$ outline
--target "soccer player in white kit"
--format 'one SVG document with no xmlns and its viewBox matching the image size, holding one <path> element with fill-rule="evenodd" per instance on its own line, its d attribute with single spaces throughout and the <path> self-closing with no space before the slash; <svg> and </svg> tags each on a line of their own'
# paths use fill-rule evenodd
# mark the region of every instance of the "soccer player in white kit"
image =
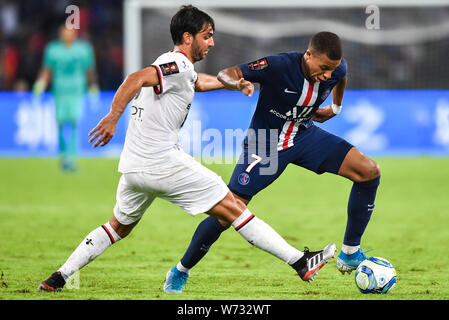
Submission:
<svg viewBox="0 0 449 320">
<path fill-rule="evenodd" d="M 237 201 L 219 176 L 196 161 L 178 147 L 178 133 L 188 114 L 195 92 L 222 89 L 223 85 L 213 76 L 195 73 L 193 64 L 206 56 L 210 48 L 214 46 L 213 36 L 214 28 L 213 18 L 193 6 L 183 6 L 172 18 L 170 29 L 175 46 L 173 50 L 163 54 L 150 66 L 128 76 L 116 92 L 109 112 L 89 134 L 91 143 L 95 141 L 94 147 L 106 145 L 114 135 L 117 122 L 129 102 L 133 99 L 131 115 L 124 146 L 119 163 L 119 170 L 122 174 L 119 182 L 113 216 L 110 221 L 90 232 L 61 267 L 47 279 L 41 282 L 38 289 L 42 291 L 60 291 L 70 276 L 101 254 L 110 246 L 128 235 L 157 196 L 177 205 L 191 215 L 205 213 L 229 222 L 242 237 L 253 245 L 274 255 L 293 267 L 304 281 L 312 280 L 320 268 L 324 266 L 334 255 L 336 248 L 334 243 L 317 252 L 300 251 L 290 245 L 267 224 L 253 215 L 242 202 Z M 254 90 L 253 84 L 241 78 L 238 89 L 250 96 Z M 175 267 L 166 274 L 168 278 L 174 273 L 183 271 Z M 167 292 L 176 292 L 176 288 L 163 288 Z"/>
</svg>

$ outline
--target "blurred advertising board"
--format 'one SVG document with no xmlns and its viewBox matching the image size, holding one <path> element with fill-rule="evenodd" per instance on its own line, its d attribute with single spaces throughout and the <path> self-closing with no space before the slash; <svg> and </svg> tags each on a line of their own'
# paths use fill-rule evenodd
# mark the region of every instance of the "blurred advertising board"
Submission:
<svg viewBox="0 0 449 320">
<path fill-rule="evenodd" d="M 344 97 L 342 113 L 325 123 L 315 123 L 320 127 L 346 139 L 365 153 L 371 155 L 411 156 L 426 155 L 449 156 L 449 90 L 347 90 Z M 197 93 L 186 121 L 180 133 L 180 144 L 185 151 L 201 159 L 216 158 L 227 158 L 232 159 L 238 156 L 241 150 L 241 142 L 256 107 L 258 91 L 250 99 L 239 92 L 221 90 L 212 92 Z M 0 156 L 13 157 L 52 157 L 58 155 L 58 133 L 53 100 L 49 92 L 37 99 L 30 93 L 0 92 Z M 119 156 L 125 139 L 128 122 L 133 110 L 131 101 L 119 122 L 115 136 L 107 146 L 95 149 L 88 143 L 88 134 L 109 110 L 115 92 L 102 92 L 96 99 L 86 96 L 82 108 L 82 112 L 78 125 L 78 152 L 80 156 L 94 157 L 99 156 Z M 322 106 L 332 103 L 330 96 Z"/>
</svg>

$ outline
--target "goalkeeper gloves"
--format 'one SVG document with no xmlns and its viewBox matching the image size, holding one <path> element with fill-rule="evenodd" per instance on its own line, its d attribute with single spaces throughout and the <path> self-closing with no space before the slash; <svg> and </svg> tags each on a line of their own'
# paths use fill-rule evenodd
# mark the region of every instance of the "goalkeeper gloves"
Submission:
<svg viewBox="0 0 449 320">
<path fill-rule="evenodd" d="M 37 80 L 33 86 L 33 89 L 32 89 L 34 97 L 39 97 L 45 90 L 46 85 L 45 81 L 41 80 Z"/>
<path fill-rule="evenodd" d="M 93 96 L 91 97 L 96 97 L 99 93 L 99 88 L 97 84 L 92 84 L 89 88 L 89 95 Z"/>
</svg>

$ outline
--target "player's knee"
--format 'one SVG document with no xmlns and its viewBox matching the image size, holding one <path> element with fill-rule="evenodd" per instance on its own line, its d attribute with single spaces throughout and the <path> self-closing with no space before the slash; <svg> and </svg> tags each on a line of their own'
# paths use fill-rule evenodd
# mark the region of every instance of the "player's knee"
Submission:
<svg viewBox="0 0 449 320">
<path fill-rule="evenodd" d="M 231 194 L 230 192 L 226 198 L 226 208 L 228 209 L 229 213 L 232 217 L 236 218 L 246 209 L 246 205 L 241 201 L 239 201 Z"/>
<path fill-rule="evenodd" d="M 218 218 L 220 220 L 230 225 L 246 208 L 246 207 L 241 201 L 237 201 L 230 191 L 223 200 L 211 210 L 211 214 Z"/>
<path fill-rule="evenodd" d="M 381 173 L 380 166 L 379 164 L 372 160 L 371 161 L 372 163 L 370 167 L 370 178 L 369 180 L 375 179 L 375 178 L 379 177 Z"/>
<path fill-rule="evenodd" d="M 134 227 L 138 222 L 138 221 L 135 222 L 128 225 L 121 224 L 115 217 L 114 215 L 109 222 L 111 226 L 120 238 L 125 238 L 131 232 Z"/>
<path fill-rule="evenodd" d="M 380 176 L 381 173 L 379 164 L 374 161 L 370 159 L 367 165 L 366 164 L 365 169 L 363 172 L 360 176 L 360 181 L 358 182 L 363 182 L 372 180 Z"/>
</svg>

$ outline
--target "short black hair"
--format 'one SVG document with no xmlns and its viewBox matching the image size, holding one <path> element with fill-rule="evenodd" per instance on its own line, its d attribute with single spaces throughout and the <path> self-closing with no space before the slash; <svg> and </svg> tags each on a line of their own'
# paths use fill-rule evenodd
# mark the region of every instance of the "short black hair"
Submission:
<svg viewBox="0 0 449 320">
<path fill-rule="evenodd" d="M 310 41 L 309 45 L 309 49 L 313 50 L 320 54 L 326 54 L 329 59 L 334 60 L 338 60 L 342 58 L 342 47 L 340 39 L 337 35 L 331 32 L 327 32 L 323 31 L 318 33 L 314 35 Z"/>
<path fill-rule="evenodd" d="M 215 29 L 214 20 L 206 13 L 191 5 L 183 5 L 178 11 L 172 18 L 170 26 L 170 30 L 173 41 L 175 45 L 182 43 L 183 39 L 183 34 L 187 32 L 195 36 L 199 32 L 200 32 L 205 24 L 211 25 L 213 30 Z"/>
</svg>

